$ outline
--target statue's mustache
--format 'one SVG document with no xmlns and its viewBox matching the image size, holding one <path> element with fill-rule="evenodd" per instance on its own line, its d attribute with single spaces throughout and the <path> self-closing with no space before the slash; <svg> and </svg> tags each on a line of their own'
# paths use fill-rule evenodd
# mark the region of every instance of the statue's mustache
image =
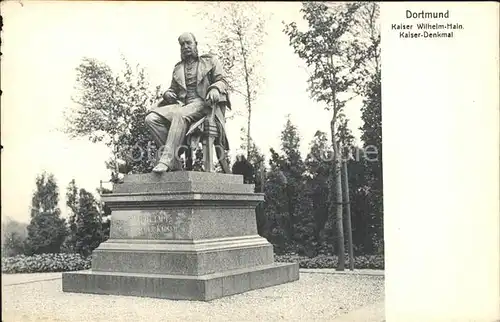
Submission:
<svg viewBox="0 0 500 322">
<path fill-rule="evenodd" d="M 181 49 L 181 59 L 183 59 L 192 56 L 196 57 L 198 54 L 197 48 L 191 48 L 187 49 Z"/>
</svg>

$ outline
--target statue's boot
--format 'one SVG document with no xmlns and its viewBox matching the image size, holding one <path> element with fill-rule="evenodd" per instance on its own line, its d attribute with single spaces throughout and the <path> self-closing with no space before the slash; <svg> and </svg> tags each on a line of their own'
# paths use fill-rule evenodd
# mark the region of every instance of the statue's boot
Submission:
<svg viewBox="0 0 500 322">
<path fill-rule="evenodd" d="M 152 171 L 157 173 L 168 172 L 172 170 L 165 164 L 161 162 L 159 162 L 152 170 Z"/>
</svg>

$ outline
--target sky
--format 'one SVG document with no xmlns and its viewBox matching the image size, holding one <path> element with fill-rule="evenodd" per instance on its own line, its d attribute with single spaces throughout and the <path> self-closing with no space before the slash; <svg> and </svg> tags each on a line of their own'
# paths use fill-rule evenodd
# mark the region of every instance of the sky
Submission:
<svg viewBox="0 0 500 322">
<path fill-rule="evenodd" d="M 36 176 L 43 171 L 53 173 L 59 185 L 60 205 L 63 215 L 67 213 L 64 196 L 66 187 L 73 177 L 78 186 L 94 193 L 100 181 L 110 179 L 104 163 L 111 153 L 105 146 L 82 139 L 71 139 L 61 131 L 64 125 L 63 111 L 73 104 L 70 97 L 75 94 L 76 76 L 75 69 L 84 56 L 102 60 L 117 72 L 122 69 L 121 54 L 133 65 L 138 64 L 146 69 L 149 82 L 153 85 L 161 84 L 164 89 L 170 84 L 173 66 L 180 60 L 177 38 L 182 32 L 191 31 L 196 35 L 201 54 L 206 47 L 206 28 L 193 13 L 197 3 L 134 2 L 35 2 L 5 1 L 1 3 L 3 19 L 1 81 L 3 94 L 1 104 L 2 176 L 2 220 L 7 217 L 24 222 L 29 221 L 30 200 L 34 190 Z M 266 156 L 271 147 L 279 149 L 281 133 L 289 113 L 301 136 L 301 153 L 305 156 L 315 132 L 321 130 L 329 133 L 330 112 L 310 98 L 306 88 L 307 75 L 302 61 L 293 51 L 283 30 L 282 21 L 301 23 L 300 3 L 284 2 L 269 2 L 259 4 L 263 12 L 272 14 L 266 24 L 267 35 L 263 42 L 261 63 L 265 81 L 254 105 L 251 131 L 254 141 Z M 226 122 L 230 144 L 234 148 L 240 145 L 240 130 L 247 122 L 244 114 Z M 353 100 L 346 107 L 346 114 L 355 137 L 359 138 L 360 116 L 360 100 Z M 233 103 L 236 109 L 244 111 L 244 103 L 236 98 Z"/>
</svg>

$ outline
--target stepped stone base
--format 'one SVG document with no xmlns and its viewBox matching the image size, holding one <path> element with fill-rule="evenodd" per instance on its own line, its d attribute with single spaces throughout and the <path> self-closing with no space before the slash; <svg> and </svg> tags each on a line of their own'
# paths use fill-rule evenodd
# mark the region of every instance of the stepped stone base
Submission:
<svg viewBox="0 0 500 322">
<path fill-rule="evenodd" d="M 255 206 L 263 200 L 263 194 L 253 193 L 253 185 L 244 184 L 242 175 L 195 172 L 172 172 L 174 173 L 130 175 L 126 176 L 123 183 L 114 185 L 112 194 L 103 195 L 102 199 L 112 211 L 111 218 L 110 239 L 94 250 L 92 258 L 92 269 L 88 271 L 63 273 L 63 292 L 70 292 L 151 297 L 182 300 L 210 300 L 256 289 L 299 280 L 298 264 L 274 263 L 273 246 L 264 238 L 258 235 L 255 214 Z"/>
<path fill-rule="evenodd" d="M 290 264 L 274 263 L 270 265 L 228 271 L 200 276 L 187 276 L 156 274 L 122 273 L 86 271 L 63 273 L 63 292 L 69 292 L 146 297 L 178 300 L 190 300 L 207 301 L 244 292 L 294 281 L 299 280 L 299 267 L 297 263 Z"/>
</svg>

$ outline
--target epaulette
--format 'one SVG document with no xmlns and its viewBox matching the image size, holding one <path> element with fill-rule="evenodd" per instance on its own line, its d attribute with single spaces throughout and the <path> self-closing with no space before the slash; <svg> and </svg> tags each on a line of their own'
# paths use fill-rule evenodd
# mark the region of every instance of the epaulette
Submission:
<svg viewBox="0 0 500 322">
<path fill-rule="evenodd" d="M 179 65 L 183 62 L 181 61 L 180 61 L 174 65 L 174 67 Z"/>
</svg>

